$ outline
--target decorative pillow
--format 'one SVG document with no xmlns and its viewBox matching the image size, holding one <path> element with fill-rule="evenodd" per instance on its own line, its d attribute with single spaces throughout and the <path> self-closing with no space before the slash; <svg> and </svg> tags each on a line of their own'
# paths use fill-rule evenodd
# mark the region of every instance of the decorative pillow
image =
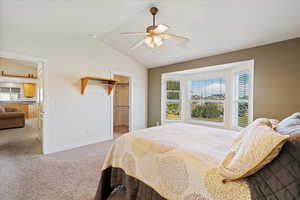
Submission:
<svg viewBox="0 0 300 200">
<path fill-rule="evenodd" d="M 284 135 L 291 135 L 295 134 L 300 133 L 300 112 L 296 113 L 294 113 L 294 114 L 288 117 L 283 120 L 276 126 L 275 130 L 281 134 Z"/>
<path fill-rule="evenodd" d="M 279 120 L 275 119 L 269 119 L 272 125 L 273 130 L 280 122 Z"/>
<path fill-rule="evenodd" d="M 4 113 L 5 112 L 5 108 L 2 106 L 0 106 L 0 113 Z"/>
<path fill-rule="evenodd" d="M 236 138 L 235 139 L 233 142 L 233 144 L 237 143 L 241 141 L 244 135 L 250 127 L 255 126 L 263 125 L 271 127 L 273 127 L 273 123 L 275 123 L 275 121 L 271 121 L 274 119 L 261 118 L 259 118 L 257 119 L 246 127 L 245 129 L 241 130 L 240 135 Z"/>
<path fill-rule="evenodd" d="M 279 153 L 282 147 L 286 140 L 290 136 L 282 135 L 273 130 L 272 126 L 268 123 L 258 123 L 255 121 L 244 130 L 242 139 L 238 142 L 235 143 L 227 154 L 220 167 L 220 174 L 224 177 L 224 181 L 234 180 L 246 177 L 253 174 L 259 170 L 274 159 Z"/>
</svg>

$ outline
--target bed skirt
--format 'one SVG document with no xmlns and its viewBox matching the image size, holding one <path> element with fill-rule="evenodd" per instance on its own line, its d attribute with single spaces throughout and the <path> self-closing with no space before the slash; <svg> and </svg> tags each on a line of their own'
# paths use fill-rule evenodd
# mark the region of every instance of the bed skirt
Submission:
<svg viewBox="0 0 300 200">
<path fill-rule="evenodd" d="M 122 169 L 110 167 L 110 168 L 105 169 L 102 173 L 101 179 L 99 183 L 98 189 L 96 195 L 95 200 L 107 200 L 113 191 L 115 189 L 119 187 L 117 186 L 126 186 L 126 193 L 125 191 L 126 200 L 165 200 L 165 198 L 161 197 L 157 192 L 147 185 L 139 180 L 133 177 L 127 175 Z"/>
</svg>

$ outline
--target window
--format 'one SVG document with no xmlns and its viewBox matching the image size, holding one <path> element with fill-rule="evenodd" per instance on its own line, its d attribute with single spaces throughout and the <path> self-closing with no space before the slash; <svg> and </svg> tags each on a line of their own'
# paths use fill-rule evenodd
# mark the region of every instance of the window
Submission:
<svg viewBox="0 0 300 200">
<path fill-rule="evenodd" d="M 212 122 L 223 123 L 224 121 L 224 112 L 225 90 L 225 82 L 224 78 L 211 78 L 213 79 L 201 80 L 192 80 L 191 83 L 190 109 L 191 119 L 195 120 L 199 120 Z"/>
<path fill-rule="evenodd" d="M 253 80 L 254 60 L 240 62 L 208 67 L 167 73 L 162 75 L 162 91 L 161 114 L 162 124 L 167 123 L 171 121 L 178 120 L 188 123 L 196 123 L 222 127 L 230 129 L 240 129 L 245 127 L 253 120 Z"/>
<path fill-rule="evenodd" d="M 180 120 L 181 118 L 181 100 L 180 85 L 180 81 L 176 80 L 170 80 L 166 81 L 166 110 L 165 115 L 166 113 L 166 120 Z"/>
<path fill-rule="evenodd" d="M 0 87 L 0 100 L 7 101 L 12 100 L 16 100 L 20 99 L 21 93 L 21 89 L 19 88 L 14 88 L 4 87 Z"/>
<path fill-rule="evenodd" d="M 234 126 L 237 127 L 245 127 L 248 125 L 249 121 L 249 93 L 250 89 L 249 80 L 249 72 L 241 72 L 236 74 L 235 79 L 235 90 L 234 109 Z"/>
</svg>

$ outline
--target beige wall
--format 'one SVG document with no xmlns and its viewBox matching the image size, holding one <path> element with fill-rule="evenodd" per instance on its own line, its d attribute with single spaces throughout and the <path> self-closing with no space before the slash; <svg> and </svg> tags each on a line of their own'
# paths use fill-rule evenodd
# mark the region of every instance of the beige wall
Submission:
<svg viewBox="0 0 300 200">
<path fill-rule="evenodd" d="M 14 75 L 25 75 L 32 74 L 36 76 L 37 76 L 37 67 L 33 66 L 33 64 L 31 65 L 27 64 L 17 61 L 11 59 L 1 58 L 0 59 L 0 72 L 3 71 L 6 73 Z"/>
<path fill-rule="evenodd" d="M 202 67 L 253 59 L 255 60 L 254 75 L 254 118 L 264 117 L 281 119 L 295 112 L 300 111 L 300 38 L 295 39 L 272 44 L 233 52 L 199 59 L 181 63 L 149 69 L 148 78 L 148 125 L 152 126 L 156 124 L 156 122 L 160 122 L 160 116 L 161 76 L 162 73 L 171 72 Z"/>
</svg>

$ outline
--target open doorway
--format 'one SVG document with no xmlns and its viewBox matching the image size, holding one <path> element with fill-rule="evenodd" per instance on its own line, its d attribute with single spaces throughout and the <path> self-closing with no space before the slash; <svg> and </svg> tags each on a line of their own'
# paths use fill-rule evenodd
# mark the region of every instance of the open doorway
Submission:
<svg viewBox="0 0 300 200">
<path fill-rule="evenodd" d="M 2 115 L 0 123 L 0 144 L 12 149 L 1 148 L 4 150 L 23 153 L 40 154 L 44 153 L 43 144 L 43 138 L 44 126 L 42 113 L 44 112 L 44 64 L 40 61 L 31 61 L 31 58 L 21 57 L 23 56 L 10 55 L 6 56 L 0 55 L 0 115 Z"/>
<path fill-rule="evenodd" d="M 115 137 L 116 137 L 122 134 L 130 132 L 130 85 L 131 81 L 129 76 L 119 75 L 114 74 L 113 78 L 118 81 L 117 85 L 115 86 L 113 100 L 113 132 Z"/>
</svg>

